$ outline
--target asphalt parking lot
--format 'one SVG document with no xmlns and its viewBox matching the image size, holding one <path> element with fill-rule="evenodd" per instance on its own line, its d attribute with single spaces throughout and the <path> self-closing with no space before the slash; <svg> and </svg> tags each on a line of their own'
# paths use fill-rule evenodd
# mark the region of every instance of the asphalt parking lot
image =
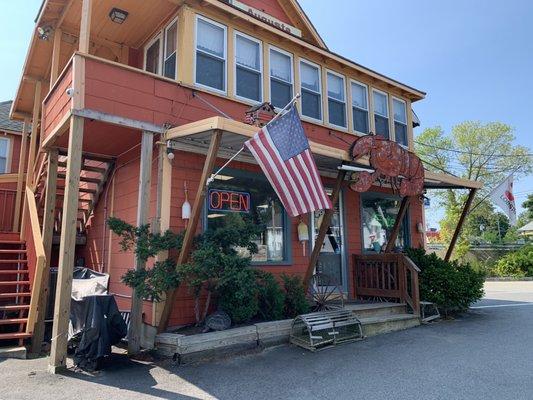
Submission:
<svg viewBox="0 0 533 400">
<path fill-rule="evenodd" d="M 533 282 L 495 282 L 486 284 L 486 296 L 466 314 L 458 318 L 376 337 L 313 354 L 291 346 L 282 346 L 256 354 L 194 366 L 176 366 L 170 360 L 155 363 L 132 361 L 123 356 L 117 355 L 108 369 L 94 375 L 71 371 L 63 375 L 52 376 L 46 372 L 47 360 L 43 358 L 32 360 L 0 360 L 0 399 L 80 399 L 307 399 L 493 399 L 502 400 L 533 399 Z"/>
</svg>

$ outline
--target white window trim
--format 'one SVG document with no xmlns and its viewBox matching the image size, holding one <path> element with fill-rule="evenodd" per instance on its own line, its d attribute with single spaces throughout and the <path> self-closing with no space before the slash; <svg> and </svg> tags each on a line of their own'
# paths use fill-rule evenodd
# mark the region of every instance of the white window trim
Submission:
<svg viewBox="0 0 533 400">
<path fill-rule="evenodd" d="M 178 17 L 176 17 L 170 21 L 164 29 L 163 34 L 164 32 L 163 39 L 163 51 L 161 55 L 162 56 L 161 69 L 161 74 L 164 75 L 164 64 L 168 58 L 166 54 L 167 42 L 167 33 L 170 28 L 173 24 L 176 24 L 176 41 L 175 46 L 176 48 L 174 53 L 176 54 L 175 76 L 174 79 L 177 79 L 178 75 L 178 34 L 179 30 L 178 23 Z"/>
<path fill-rule="evenodd" d="M 263 70 L 263 45 L 262 41 L 244 33 L 235 30 L 233 35 L 234 51 L 234 65 L 233 72 L 234 76 L 233 83 L 233 91 L 235 98 L 248 103 L 253 104 L 259 104 L 263 103 L 263 87 L 264 83 L 263 78 L 264 71 Z M 237 36 L 243 37 L 259 44 L 259 70 L 255 70 L 251 68 L 244 66 L 240 65 L 241 68 L 247 69 L 255 72 L 259 72 L 260 76 L 260 97 L 259 101 L 241 96 L 240 97 L 237 93 Z"/>
<path fill-rule="evenodd" d="M 349 130 L 348 124 L 347 105 L 346 81 L 346 77 L 343 75 L 332 70 L 326 69 L 326 96 L 328 108 L 329 110 L 329 98 L 330 100 L 327 78 L 328 73 L 335 75 L 343 79 L 343 83 L 344 111 L 345 116 L 346 126 L 342 126 L 334 124 L 329 121 L 330 120 L 328 111 L 328 117 L 327 124 L 332 127 L 334 127 L 340 130 L 347 131 Z M 331 98 L 333 101 L 340 102 L 340 100 L 333 98 Z"/>
<path fill-rule="evenodd" d="M 271 87 L 272 87 L 271 82 L 272 78 L 270 68 L 270 59 L 271 49 L 282 54 L 287 55 L 290 59 L 290 64 L 291 82 L 283 81 L 291 84 L 292 90 L 292 96 L 295 97 L 295 90 L 294 63 L 294 59 L 293 54 L 277 47 L 272 45 L 268 45 L 269 65 L 268 75 L 269 91 L 269 101 L 270 103 L 272 98 Z M 278 111 L 282 109 L 276 107 L 274 108 Z M 277 79 L 279 78 L 274 78 Z"/>
<path fill-rule="evenodd" d="M 312 117 L 307 116 L 303 114 L 303 106 L 301 112 L 301 119 L 311 122 L 323 124 L 324 122 L 323 98 L 322 87 L 322 69 L 320 65 L 307 60 L 302 58 L 300 58 L 298 66 L 300 79 L 300 95 L 303 91 L 302 86 L 302 81 L 301 76 L 302 78 L 301 67 L 302 63 L 309 65 L 318 69 L 319 87 L 319 92 L 313 92 L 320 96 L 320 103 L 319 101 L 321 119 L 316 119 Z M 309 90 L 308 88 L 304 90 Z"/>
<path fill-rule="evenodd" d="M 143 56 L 144 54 L 143 69 L 144 71 L 149 72 L 146 70 L 147 64 L 147 52 L 150 47 L 158 40 L 160 40 L 159 45 L 159 60 L 158 71 L 154 74 L 161 75 L 162 75 L 162 71 L 163 65 L 162 61 L 164 57 L 163 52 L 164 52 L 164 48 L 163 44 L 164 40 L 163 35 L 163 31 L 159 31 L 157 35 L 152 38 L 144 47 Z M 155 72 L 150 72 L 153 73 Z"/>
<path fill-rule="evenodd" d="M 378 89 L 372 88 L 373 93 L 379 93 L 385 95 L 387 100 L 386 105 L 387 111 L 387 115 L 383 115 L 375 111 L 375 102 L 373 105 L 374 114 L 376 114 L 381 117 L 389 119 L 390 118 L 389 101 L 389 94 L 386 92 L 382 91 Z M 374 102 L 374 95 L 372 101 Z"/>
<path fill-rule="evenodd" d="M 11 169 L 12 155 L 12 140 L 11 138 L 7 136 L 2 136 L 4 137 L 0 137 L 0 141 L 6 141 L 7 144 L 6 149 L 6 160 L 5 171 L 0 171 L 0 174 L 8 174 Z"/>
<path fill-rule="evenodd" d="M 355 134 L 366 135 L 370 133 L 370 96 L 369 89 L 368 85 L 353 79 L 350 79 L 350 84 L 349 88 L 351 92 L 352 91 L 352 83 L 360 86 L 365 88 L 366 92 L 367 107 L 366 109 L 358 106 L 353 105 L 353 92 L 350 93 L 352 93 L 352 102 L 351 107 L 352 109 L 350 110 L 353 114 L 353 107 L 363 110 L 367 112 L 367 124 L 369 131 L 368 133 L 364 133 L 356 130 L 355 127 L 355 122 L 352 117 L 352 126 L 351 128 Z"/>
<path fill-rule="evenodd" d="M 195 86 L 200 87 L 213 92 L 226 95 L 227 94 L 228 78 L 228 68 L 227 51 L 228 53 L 227 44 L 228 39 L 227 30 L 227 26 L 199 14 L 196 14 L 194 30 L 194 53 L 193 62 L 194 84 Z M 224 64 L 224 90 L 222 90 L 198 83 L 196 80 L 197 75 L 196 72 L 196 65 L 197 53 L 198 51 L 203 52 L 197 49 L 198 20 L 202 20 L 210 24 L 212 24 L 221 28 L 224 30 L 224 58 L 223 56 Z M 213 56 L 212 54 L 209 55 Z"/>
<path fill-rule="evenodd" d="M 396 142 L 400 145 L 405 148 L 408 148 L 409 144 L 409 136 L 408 121 L 408 117 L 407 113 L 408 111 L 407 106 L 407 102 L 404 100 L 400 98 L 393 96 L 391 96 L 393 101 L 393 103 L 392 101 L 393 107 L 392 114 L 393 122 L 394 137 Z M 398 123 L 406 126 L 407 142 L 408 143 L 404 144 L 397 142 L 396 129 L 395 125 L 396 121 Z M 405 123 L 396 119 L 394 113 L 395 115 L 394 108 L 394 100 L 396 100 L 404 104 L 405 114 L 405 118 L 406 122 Z"/>
</svg>

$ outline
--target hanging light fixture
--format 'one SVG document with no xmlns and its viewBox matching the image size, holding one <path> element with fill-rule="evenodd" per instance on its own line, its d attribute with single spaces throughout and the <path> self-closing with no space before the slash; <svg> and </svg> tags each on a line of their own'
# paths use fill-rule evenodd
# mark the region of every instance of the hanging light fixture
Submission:
<svg viewBox="0 0 533 400">
<path fill-rule="evenodd" d="M 109 14 L 110 20 L 118 24 L 122 24 L 127 18 L 129 14 L 127 11 L 116 8 L 112 8 L 112 9 Z"/>
</svg>

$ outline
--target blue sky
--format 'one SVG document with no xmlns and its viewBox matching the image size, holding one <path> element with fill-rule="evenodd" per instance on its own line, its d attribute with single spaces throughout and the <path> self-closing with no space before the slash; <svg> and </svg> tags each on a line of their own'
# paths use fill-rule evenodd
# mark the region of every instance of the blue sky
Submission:
<svg viewBox="0 0 533 400">
<path fill-rule="evenodd" d="M 533 148 L 531 121 L 533 114 L 533 22 L 533 2 L 526 0 L 497 1 L 493 0 L 450 0 L 443 2 L 420 0 L 399 1 L 395 0 L 366 1 L 360 0 L 300 0 L 301 4 L 328 45 L 333 50 L 359 63 L 428 93 L 427 98 L 413 106 L 422 121 L 422 128 L 440 125 L 447 131 L 455 124 L 466 120 L 501 121 L 514 127 L 517 143 Z M 4 56 L 0 66 L 0 101 L 10 99 L 14 96 L 40 0 L 26 0 L 17 2 L 2 1 L 0 11 L 0 51 Z M 533 192 L 533 175 L 515 183 L 518 204 L 524 201 L 526 192 Z M 433 224 L 441 214 L 432 207 L 428 212 L 428 218 Z"/>
</svg>

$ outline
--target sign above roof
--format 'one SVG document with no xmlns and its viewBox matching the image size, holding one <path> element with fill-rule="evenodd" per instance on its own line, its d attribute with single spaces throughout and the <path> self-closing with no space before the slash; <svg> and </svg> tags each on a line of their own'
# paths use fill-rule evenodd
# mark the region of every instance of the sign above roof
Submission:
<svg viewBox="0 0 533 400">
<path fill-rule="evenodd" d="M 301 38 L 302 36 L 302 32 L 301 30 L 278 19 L 260 10 L 243 3 L 237 0 L 230 0 L 230 4 L 239 9 L 260 20 L 285 32 Z"/>
</svg>

